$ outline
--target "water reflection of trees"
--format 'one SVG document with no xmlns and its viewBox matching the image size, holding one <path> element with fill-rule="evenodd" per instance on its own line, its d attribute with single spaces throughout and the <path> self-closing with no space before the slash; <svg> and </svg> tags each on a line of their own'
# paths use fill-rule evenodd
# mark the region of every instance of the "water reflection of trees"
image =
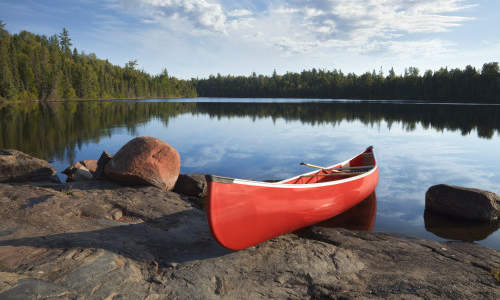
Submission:
<svg viewBox="0 0 500 300">
<path fill-rule="evenodd" d="M 486 138 L 492 138 L 496 132 L 500 132 L 500 106 L 444 105 L 405 104 L 383 103 L 323 103 L 197 103 L 197 111 L 208 114 L 212 117 L 250 117 L 254 118 L 270 117 L 274 119 L 281 118 L 288 120 L 296 120 L 310 125 L 325 124 L 331 124 L 335 125 L 343 121 L 359 121 L 366 125 L 378 125 L 384 120 L 390 129 L 395 122 L 401 123 L 406 130 L 412 131 L 420 124 L 423 128 L 441 131 L 446 130 L 460 131 L 463 135 L 467 135 L 476 130 L 479 137 Z"/>
<path fill-rule="evenodd" d="M 195 103 L 150 103 L 128 102 L 66 102 L 45 104 L 41 103 L 27 104 L 16 104 L 0 106 L 0 148 L 14 148 L 47 159 L 56 159 L 61 160 L 68 157 L 71 161 L 76 149 L 89 142 L 98 142 L 101 138 L 110 137 L 116 128 L 125 128 L 133 134 L 137 126 L 155 118 L 162 119 L 167 126 L 169 118 L 184 113 L 194 111 Z"/>
<path fill-rule="evenodd" d="M 155 118 L 161 120 L 167 125 L 170 118 L 185 113 L 205 115 L 215 118 L 249 117 L 254 120 L 262 118 L 282 119 L 301 122 L 309 125 L 330 124 L 334 126 L 343 121 L 358 121 L 370 126 L 386 123 L 389 128 L 395 123 L 401 123 L 406 130 L 414 130 L 418 125 L 435 130 L 459 130 L 464 136 L 476 130 L 479 137 L 490 138 L 500 131 L 500 107 L 492 106 L 432 105 L 377 103 L 209 103 L 135 102 L 92 102 L 81 102 L 18 104 L 0 106 L 0 148 L 15 148 L 48 159 L 56 158 L 60 160 L 65 157 L 72 158 L 76 148 L 88 142 L 98 142 L 101 138 L 111 136 L 116 128 L 125 128 L 133 134 L 137 126 Z"/>
</svg>

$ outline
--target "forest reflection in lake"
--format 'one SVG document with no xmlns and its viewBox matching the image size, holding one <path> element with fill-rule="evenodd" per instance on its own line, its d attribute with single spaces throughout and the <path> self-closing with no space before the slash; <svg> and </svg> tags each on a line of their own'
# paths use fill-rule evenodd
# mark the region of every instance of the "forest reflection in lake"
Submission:
<svg viewBox="0 0 500 300">
<path fill-rule="evenodd" d="M 432 184 L 445 183 L 486 189 L 500 194 L 497 184 L 500 180 L 498 153 L 500 149 L 500 106 L 486 105 L 454 105 L 364 102 L 306 102 L 294 101 L 270 103 L 250 102 L 225 98 L 223 102 L 212 102 L 130 101 L 102 102 L 98 101 L 0 105 L 0 148 L 14 148 L 51 161 L 60 171 L 72 162 L 84 159 L 97 159 L 103 150 L 114 153 L 132 137 L 143 135 L 155 136 L 168 142 L 180 152 L 182 164 L 181 173 L 211 173 L 224 176 L 259 179 L 281 179 L 307 171 L 297 163 L 304 161 L 325 165 L 344 160 L 358 153 L 370 145 L 374 145 L 380 168 L 380 182 L 377 191 L 377 216 L 373 230 L 402 233 L 437 239 L 441 238 L 425 230 L 423 215 L 425 192 Z M 500 249 L 500 236 L 498 230 L 479 242 Z"/>
</svg>

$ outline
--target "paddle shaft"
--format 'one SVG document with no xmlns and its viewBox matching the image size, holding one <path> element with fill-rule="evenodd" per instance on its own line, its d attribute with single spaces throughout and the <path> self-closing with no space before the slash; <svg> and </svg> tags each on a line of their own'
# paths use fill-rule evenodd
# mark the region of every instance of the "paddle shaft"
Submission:
<svg viewBox="0 0 500 300">
<path fill-rule="evenodd" d="M 324 170 L 326 170 L 326 168 L 324 168 L 324 167 L 311 164 L 303 162 L 301 162 L 300 165 L 303 165 L 319 169 Z"/>
<path fill-rule="evenodd" d="M 327 171 L 332 171 L 337 172 L 347 170 L 352 170 L 369 169 L 375 166 L 373 165 L 362 166 L 354 167 L 350 167 L 334 168 L 328 169 L 324 167 L 311 164 L 303 162 L 301 162 L 300 165 L 303 165 L 319 169 Z"/>
<path fill-rule="evenodd" d="M 336 172 L 338 173 L 321 174 L 303 175 L 299 177 L 318 177 L 335 176 L 343 176 L 350 177 L 359 175 L 363 173 L 364 172 L 356 172 L 350 173 L 340 172 Z"/>
</svg>

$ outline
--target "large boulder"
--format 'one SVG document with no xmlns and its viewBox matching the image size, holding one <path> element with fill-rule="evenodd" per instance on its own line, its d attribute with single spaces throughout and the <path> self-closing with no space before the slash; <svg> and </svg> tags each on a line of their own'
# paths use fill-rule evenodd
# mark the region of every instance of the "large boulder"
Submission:
<svg viewBox="0 0 500 300">
<path fill-rule="evenodd" d="M 441 184 L 430 187 L 426 193 L 426 202 L 425 209 L 434 213 L 439 213 L 459 218 L 481 221 L 490 221 L 497 220 L 500 216 L 500 198 L 497 194 L 487 191 L 476 189 Z"/>
<path fill-rule="evenodd" d="M 55 168 L 50 165 L 47 161 L 33 157 L 18 150 L 6 149 L 8 150 L 0 150 L 0 182 L 13 182 L 42 181 L 55 182 L 59 183 L 60 181 L 56 174 L 57 172 Z"/>
<path fill-rule="evenodd" d="M 122 183 L 135 185 L 144 184 L 150 184 L 166 191 L 173 189 L 179 175 L 180 165 L 180 157 L 177 151 L 167 143 L 153 137 L 138 137 L 133 139 L 123 146 L 106 165 L 104 170 L 106 177 Z"/>
</svg>

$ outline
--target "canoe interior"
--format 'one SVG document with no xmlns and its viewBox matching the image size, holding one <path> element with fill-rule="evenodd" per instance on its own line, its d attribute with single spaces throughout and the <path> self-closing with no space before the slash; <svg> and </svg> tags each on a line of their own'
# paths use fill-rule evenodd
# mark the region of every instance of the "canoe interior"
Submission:
<svg viewBox="0 0 500 300">
<path fill-rule="evenodd" d="M 334 169 L 357 167 L 371 166 L 375 166 L 375 161 L 372 147 L 369 147 L 366 151 L 353 158 L 345 163 L 327 167 L 327 168 L 312 173 L 308 173 L 307 176 L 299 176 L 284 180 L 278 183 L 287 184 L 310 184 L 319 183 L 342 180 L 353 176 L 354 175 L 359 175 L 366 172 L 372 168 L 362 169 L 355 169 L 346 171 L 338 172 Z M 332 173 L 332 176 L 314 176 L 317 175 L 328 175 Z"/>
</svg>

